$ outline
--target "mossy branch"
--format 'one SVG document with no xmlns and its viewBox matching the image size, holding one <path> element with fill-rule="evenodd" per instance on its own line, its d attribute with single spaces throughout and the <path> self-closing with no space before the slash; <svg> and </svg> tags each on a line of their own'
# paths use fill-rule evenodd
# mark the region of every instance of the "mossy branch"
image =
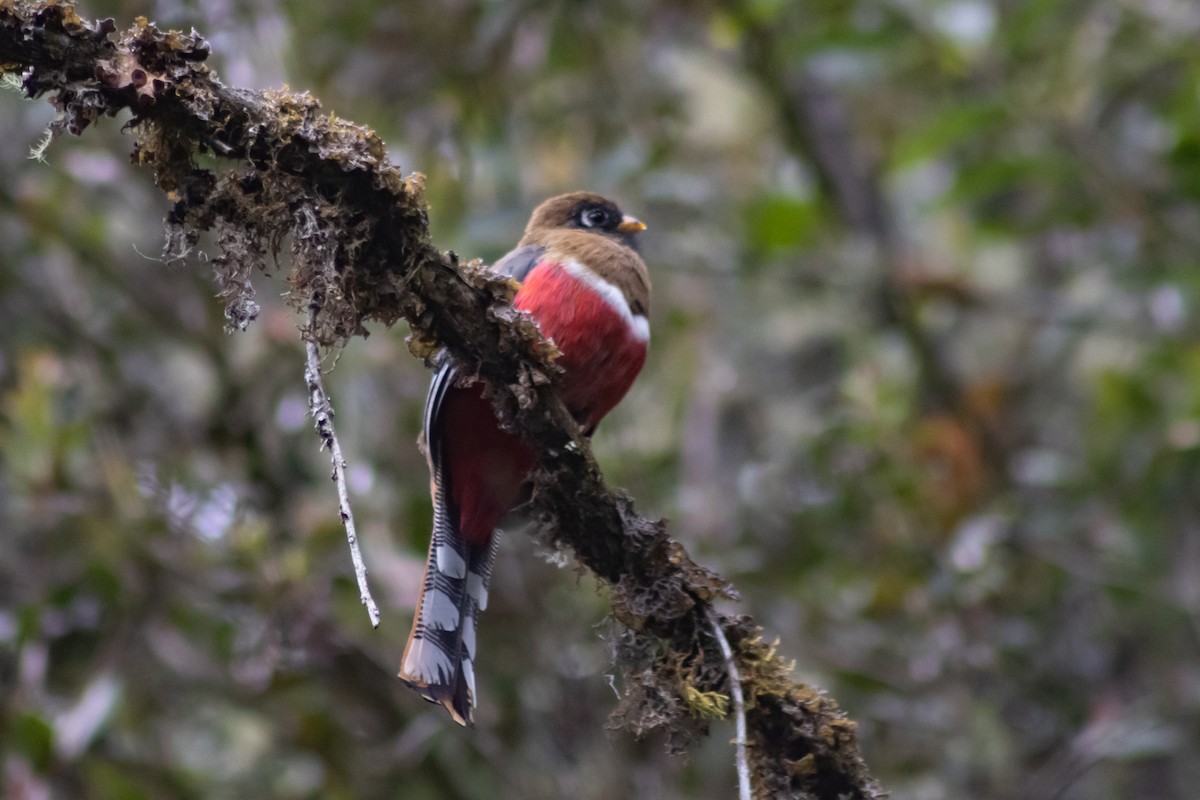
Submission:
<svg viewBox="0 0 1200 800">
<path fill-rule="evenodd" d="M 221 252 L 215 260 L 218 286 L 231 328 L 245 328 L 257 314 L 251 278 L 289 240 L 291 297 L 297 308 L 314 315 L 304 334 L 313 344 L 328 347 L 366 333 L 366 323 L 407 321 L 412 354 L 427 359 L 443 346 L 490 384 L 498 413 L 541 451 L 532 507 L 552 543 L 572 549 L 579 562 L 609 584 L 615 625 L 612 640 L 626 688 L 612 721 L 639 734 L 660 727 L 680 746 L 706 731 L 716 695 L 730 696 L 729 670 L 711 625 L 722 628 L 740 676 L 746 711 L 749 756 L 757 797 L 873 798 L 881 794 L 858 753 L 854 725 L 826 693 L 792 682 L 789 669 L 749 617 L 724 617 L 712 611 L 713 600 L 736 594 L 723 579 L 695 563 L 661 523 L 636 514 L 630 497 L 606 487 L 587 444 L 553 393 L 554 367 L 534 324 L 511 308 L 514 284 L 432 245 L 420 175 L 405 176 L 387 160 L 385 145 L 371 130 L 323 113 L 314 97 L 287 91 L 251 92 L 222 86 L 205 63 L 210 49 L 198 33 L 162 32 L 142 18 L 122 33 L 111 20 L 84 21 L 70 2 L 0 0 L 0 73 L 17 74 L 28 97 L 49 96 L 59 112 L 52 131 L 78 134 L 98 119 L 128 111 L 134 161 L 149 168 L 168 199 L 166 257 L 183 258 L 206 231 L 214 233 Z"/>
</svg>

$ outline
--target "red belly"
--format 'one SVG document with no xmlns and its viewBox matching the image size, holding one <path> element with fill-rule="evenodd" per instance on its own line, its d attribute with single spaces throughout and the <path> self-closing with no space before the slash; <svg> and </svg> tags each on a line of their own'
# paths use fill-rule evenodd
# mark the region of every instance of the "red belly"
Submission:
<svg viewBox="0 0 1200 800">
<path fill-rule="evenodd" d="M 527 311 L 536 319 L 544 336 L 552 339 L 562 354 L 559 363 L 565 370 L 559 384 L 559 394 L 568 409 L 584 429 L 590 431 L 623 397 L 642 368 L 646 355 L 646 342 L 637 339 L 625 317 L 611 306 L 592 289 L 566 272 L 560 265 L 551 262 L 538 265 L 530 274 L 514 302 L 516 308 Z"/>
<path fill-rule="evenodd" d="M 646 343 L 637 339 L 624 317 L 590 288 L 553 263 L 543 263 L 533 269 L 513 302 L 516 308 L 529 312 L 537 321 L 544 336 L 552 338 L 562 355 L 558 363 L 565 369 L 557 387 L 563 402 L 584 430 L 590 432 L 626 393 L 646 359 Z M 518 436 L 501 430 L 481 385 L 451 389 L 443 401 L 442 419 L 449 498 L 458 512 L 460 533 L 477 547 L 486 544 L 505 514 L 520 500 L 522 487 L 535 460 L 535 454 Z"/>
</svg>

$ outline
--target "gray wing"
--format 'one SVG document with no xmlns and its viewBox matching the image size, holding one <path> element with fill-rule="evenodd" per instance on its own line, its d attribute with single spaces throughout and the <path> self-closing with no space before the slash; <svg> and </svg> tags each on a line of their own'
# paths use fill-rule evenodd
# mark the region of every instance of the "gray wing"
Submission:
<svg viewBox="0 0 1200 800">
<path fill-rule="evenodd" d="M 446 394 L 454 385 L 457 375 L 457 367 L 452 359 L 443 353 L 440 365 L 431 382 L 426 401 L 423 429 L 431 473 L 436 475 L 441 466 L 441 427 L 438 423 Z"/>
<path fill-rule="evenodd" d="M 493 265 L 493 270 L 510 276 L 519 281 L 523 281 L 541 259 L 545 252 L 545 247 L 538 245 L 526 245 L 512 250 Z"/>
</svg>

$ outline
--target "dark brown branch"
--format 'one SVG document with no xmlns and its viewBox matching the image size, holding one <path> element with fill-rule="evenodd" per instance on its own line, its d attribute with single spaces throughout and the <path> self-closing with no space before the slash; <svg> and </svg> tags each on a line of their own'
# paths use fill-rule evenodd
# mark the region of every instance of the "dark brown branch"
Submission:
<svg viewBox="0 0 1200 800">
<path fill-rule="evenodd" d="M 206 66 L 209 45 L 197 34 L 164 33 L 142 20 L 120 35 L 111 21 L 88 23 L 69 4 L 0 1 L 0 72 L 21 73 L 29 97 L 50 94 L 60 114 L 54 130 L 78 133 L 102 116 L 132 113 L 126 128 L 136 136 L 134 160 L 150 168 L 172 204 L 167 220 L 167 256 L 183 257 L 206 231 L 216 237 L 218 282 L 231 327 L 245 327 L 258 312 L 249 278 L 286 239 L 291 241 L 290 293 L 299 309 L 314 308 L 315 320 L 304 336 L 323 347 L 366 333 L 366 323 L 408 321 L 412 353 L 426 359 L 443 346 L 489 384 L 500 415 L 543 453 L 531 507 L 553 543 L 573 549 L 578 561 L 609 584 L 616 629 L 613 639 L 626 690 L 613 719 L 640 733 L 661 726 L 677 741 L 701 734 L 729 691 L 727 660 L 711 634 L 711 602 L 735 594 L 725 580 L 695 564 L 660 522 L 637 515 L 628 496 L 607 490 L 587 445 L 551 390 L 556 369 L 534 323 L 512 310 L 513 283 L 432 246 L 419 175 L 405 177 L 387 161 L 386 148 L 374 132 L 323 113 L 315 98 L 283 92 L 254 93 L 223 87 Z M 880 794 L 857 750 L 854 725 L 826 694 L 791 681 L 789 670 L 749 617 L 719 618 L 745 691 L 750 759 L 759 797 L 871 798 Z M 224 171 L 200 165 L 202 155 L 232 162 Z"/>
</svg>

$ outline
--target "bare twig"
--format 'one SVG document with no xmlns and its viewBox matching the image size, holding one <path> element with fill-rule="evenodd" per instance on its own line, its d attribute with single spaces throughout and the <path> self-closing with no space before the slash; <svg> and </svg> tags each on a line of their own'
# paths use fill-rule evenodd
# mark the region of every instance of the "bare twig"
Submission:
<svg viewBox="0 0 1200 800">
<path fill-rule="evenodd" d="M 735 759 L 738 777 L 739 791 L 739 800 L 751 800 L 750 770 L 747 755 L 747 740 L 745 706 L 740 676 L 731 647 L 723 632 L 720 618 L 716 611 L 709 606 L 709 620 L 725 661 L 731 688 L 735 718 Z"/>
<path fill-rule="evenodd" d="M 366 607 L 372 626 L 378 628 L 380 621 L 380 612 L 370 592 L 367 577 L 367 571 L 360 549 L 349 499 L 349 492 L 345 474 L 345 463 L 332 419 L 334 411 L 322 382 L 319 346 L 313 336 L 312 328 L 316 325 L 320 304 L 314 302 L 309 304 L 309 322 L 304 334 L 307 356 L 306 361 L 305 378 L 309 394 L 309 408 L 314 420 L 314 426 L 321 441 L 322 450 L 327 447 L 331 451 L 332 471 L 331 477 L 337 485 L 339 513 L 345 528 L 355 574 L 360 592 L 360 600 Z"/>
</svg>

